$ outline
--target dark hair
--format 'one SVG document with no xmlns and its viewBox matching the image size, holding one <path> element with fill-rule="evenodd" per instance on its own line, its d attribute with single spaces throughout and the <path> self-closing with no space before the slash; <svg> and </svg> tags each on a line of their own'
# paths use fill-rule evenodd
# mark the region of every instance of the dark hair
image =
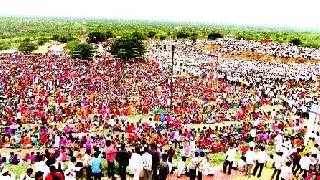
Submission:
<svg viewBox="0 0 320 180">
<path fill-rule="evenodd" d="M 202 150 L 200 153 L 200 157 L 204 157 L 205 155 L 205 154 Z"/>
<path fill-rule="evenodd" d="M 197 152 L 195 152 L 195 157 L 198 157 L 199 155 L 199 153 Z"/>
<path fill-rule="evenodd" d="M 287 164 L 285 165 L 290 167 L 291 165 L 291 161 L 287 161 L 285 164 Z"/>
<path fill-rule="evenodd" d="M 56 170 L 55 166 L 52 165 L 48 168 L 50 168 L 50 172 L 55 172 Z"/>
<path fill-rule="evenodd" d="M 106 145 L 108 148 L 111 144 L 111 141 L 110 140 L 106 140 Z"/>
<path fill-rule="evenodd" d="M 182 156 L 182 161 L 185 162 L 186 161 L 186 157 L 184 156 Z"/>
<path fill-rule="evenodd" d="M 40 171 L 39 171 L 35 173 L 35 180 L 36 180 L 43 176 L 44 173 Z"/>
<path fill-rule="evenodd" d="M 168 157 L 168 155 L 167 154 L 163 154 L 162 156 L 162 160 L 165 161 L 167 161 Z"/>
<path fill-rule="evenodd" d="M 26 172 L 28 174 L 32 174 L 33 173 L 33 169 L 32 168 L 28 168 Z"/>
<path fill-rule="evenodd" d="M 94 155 L 95 158 L 98 158 L 99 157 L 99 153 L 95 152 Z"/>
</svg>

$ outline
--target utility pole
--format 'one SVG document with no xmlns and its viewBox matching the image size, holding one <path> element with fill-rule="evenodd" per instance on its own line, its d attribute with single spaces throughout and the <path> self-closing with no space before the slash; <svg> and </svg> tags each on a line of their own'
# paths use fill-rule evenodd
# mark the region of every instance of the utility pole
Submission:
<svg viewBox="0 0 320 180">
<path fill-rule="evenodd" d="M 173 77 L 174 69 L 173 71 L 174 63 L 174 53 L 175 47 L 176 46 L 172 45 L 172 52 L 171 67 L 171 74 L 170 89 L 170 110 L 173 110 L 172 100 L 173 98 Z"/>
</svg>

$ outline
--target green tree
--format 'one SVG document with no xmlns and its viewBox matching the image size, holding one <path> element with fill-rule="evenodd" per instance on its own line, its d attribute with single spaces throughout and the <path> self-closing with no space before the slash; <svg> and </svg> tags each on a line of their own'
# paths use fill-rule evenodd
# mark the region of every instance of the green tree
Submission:
<svg viewBox="0 0 320 180">
<path fill-rule="evenodd" d="M 69 50 L 72 50 L 73 48 L 81 43 L 81 41 L 77 39 L 76 39 L 72 41 L 70 41 L 66 44 L 66 48 Z"/>
<path fill-rule="evenodd" d="M 117 57 L 123 60 L 129 60 L 133 58 L 143 58 L 143 56 L 145 52 L 145 47 L 143 41 L 136 36 L 138 34 L 132 34 L 120 38 L 113 42 L 113 43 L 110 48 L 109 52 L 116 57 Z"/>
<path fill-rule="evenodd" d="M 190 35 L 190 33 L 185 31 L 180 31 L 178 32 L 177 33 L 177 38 L 180 39 L 185 39 L 189 37 Z"/>
<path fill-rule="evenodd" d="M 95 43 L 102 42 L 106 40 L 106 33 L 100 32 L 90 32 L 88 35 L 88 42 L 91 43 Z"/>
<path fill-rule="evenodd" d="M 69 53 L 70 54 L 72 58 L 77 58 L 83 60 L 91 60 L 93 56 L 94 50 L 94 49 L 91 44 L 85 43 L 76 43 L 75 41 L 75 44 L 73 44 L 70 46 Z"/>
<path fill-rule="evenodd" d="M 147 35 L 148 35 L 148 38 L 154 38 L 154 37 L 156 34 L 157 33 L 153 31 L 149 31 Z"/>
<path fill-rule="evenodd" d="M 28 38 L 24 40 L 19 44 L 18 49 L 20 51 L 24 53 L 28 54 L 37 49 L 37 45 L 34 43 Z"/>
<path fill-rule="evenodd" d="M 111 31 L 107 31 L 105 34 L 105 39 L 113 38 L 114 36 L 114 35 Z"/>
<path fill-rule="evenodd" d="M 164 35 L 160 35 L 159 38 L 161 40 L 165 40 L 166 38 L 166 36 Z"/>
<path fill-rule="evenodd" d="M 213 32 L 209 34 L 208 35 L 208 39 L 211 40 L 215 40 L 219 38 L 223 38 L 223 35 L 219 33 Z"/>
<path fill-rule="evenodd" d="M 140 32 L 134 31 L 136 32 L 134 32 L 130 35 L 129 36 L 138 40 L 145 40 L 145 36 Z"/>
<path fill-rule="evenodd" d="M 40 46 L 44 45 L 47 41 L 48 42 L 49 39 L 45 37 L 41 37 L 37 40 L 37 44 Z"/>
<path fill-rule="evenodd" d="M 0 43 L 0 50 L 6 50 L 11 48 L 11 44 L 9 43 Z"/>
<path fill-rule="evenodd" d="M 290 43 L 297 46 L 302 44 L 302 41 L 300 39 L 296 38 L 295 38 L 291 40 L 290 39 Z"/>
<path fill-rule="evenodd" d="M 193 32 L 190 36 L 190 40 L 194 43 L 197 41 L 198 35 L 197 33 Z"/>
</svg>

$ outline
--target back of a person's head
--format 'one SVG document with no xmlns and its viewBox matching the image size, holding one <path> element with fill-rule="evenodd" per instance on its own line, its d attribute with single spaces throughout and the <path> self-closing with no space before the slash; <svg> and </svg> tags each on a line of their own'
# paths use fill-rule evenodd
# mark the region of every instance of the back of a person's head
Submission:
<svg viewBox="0 0 320 180">
<path fill-rule="evenodd" d="M 162 156 L 162 160 L 165 161 L 167 161 L 168 157 L 168 155 L 167 154 L 163 154 Z"/>
<path fill-rule="evenodd" d="M 144 153 L 148 153 L 149 151 L 148 147 L 144 147 Z"/>
<path fill-rule="evenodd" d="M 202 150 L 200 153 L 200 157 L 205 157 L 205 154 Z"/>
<path fill-rule="evenodd" d="M 262 146 L 260 149 L 262 151 L 266 150 L 264 149 L 266 148 Z"/>
<path fill-rule="evenodd" d="M 53 165 L 52 164 L 49 168 L 51 173 L 55 172 L 56 170 L 55 166 Z"/>
<path fill-rule="evenodd" d="M 99 153 L 97 152 L 95 152 L 94 155 L 95 158 L 98 158 L 99 157 Z"/>
<path fill-rule="evenodd" d="M 76 157 L 72 156 L 71 158 L 71 162 L 74 162 L 75 164 L 76 160 Z"/>
<path fill-rule="evenodd" d="M 135 153 L 140 154 L 140 148 L 139 147 L 135 147 Z"/>
<path fill-rule="evenodd" d="M 182 161 L 185 162 L 186 162 L 186 157 L 184 156 L 182 156 Z"/>
<path fill-rule="evenodd" d="M 111 144 L 111 141 L 110 140 L 106 140 L 106 145 L 108 148 Z"/>
<path fill-rule="evenodd" d="M 26 173 L 28 174 L 32 174 L 33 173 L 33 169 L 32 168 L 28 168 Z"/>
<path fill-rule="evenodd" d="M 250 147 L 250 150 L 253 151 L 255 149 L 252 147 Z"/>
<path fill-rule="evenodd" d="M 197 152 L 195 152 L 195 157 L 198 157 L 199 155 L 199 153 Z"/>
<path fill-rule="evenodd" d="M 292 163 L 290 162 L 292 161 L 288 161 L 284 164 L 286 164 L 286 166 L 290 167 Z"/>
<path fill-rule="evenodd" d="M 126 148 L 125 144 L 122 143 L 121 146 L 121 150 L 125 150 L 125 146 Z"/>
</svg>

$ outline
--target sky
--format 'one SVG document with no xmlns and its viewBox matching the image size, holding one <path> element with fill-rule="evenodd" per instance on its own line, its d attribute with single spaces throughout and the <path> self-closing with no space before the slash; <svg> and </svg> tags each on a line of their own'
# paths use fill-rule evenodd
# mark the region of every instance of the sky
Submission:
<svg viewBox="0 0 320 180">
<path fill-rule="evenodd" d="M 240 25 L 255 25 L 293 27 L 312 28 L 320 29 L 320 15 L 319 10 L 320 0 L 218 0 L 149 0 L 0 0 L 0 16 L 32 16 L 75 17 L 91 17 L 115 19 L 129 19 L 152 20 L 186 21 L 199 22 L 207 22 Z"/>
</svg>

